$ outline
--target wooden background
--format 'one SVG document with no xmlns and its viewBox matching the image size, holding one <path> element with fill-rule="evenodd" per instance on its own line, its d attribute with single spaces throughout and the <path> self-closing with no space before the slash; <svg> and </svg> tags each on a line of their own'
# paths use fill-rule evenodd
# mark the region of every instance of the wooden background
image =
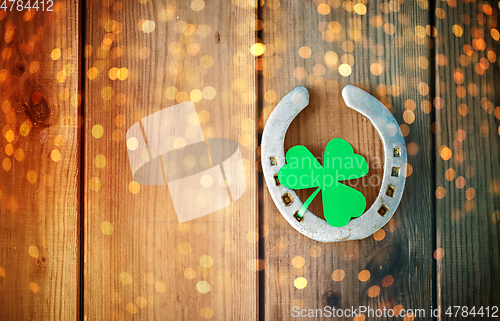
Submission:
<svg viewBox="0 0 500 321">
<path fill-rule="evenodd" d="M 179 1 L 133 0 L 76 1 L 54 1 L 53 12 L 0 10 L 0 148 L 0 320 L 292 320 L 292 306 L 313 310 L 328 305 L 345 308 L 367 305 L 373 308 L 426 309 L 426 317 L 403 320 L 472 320 L 481 318 L 443 315 L 448 306 L 500 306 L 500 154 L 500 101 L 498 3 L 464 0 L 433 1 L 419 0 L 365 0 L 249 1 L 245 0 Z M 281 97 L 300 84 L 307 87 L 311 97 L 310 106 L 293 121 L 286 138 L 285 149 L 301 143 L 319 157 L 329 139 L 344 137 L 371 164 L 368 177 L 350 183 L 366 195 L 369 207 L 380 187 L 382 144 L 370 121 L 346 107 L 340 93 L 345 84 L 357 85 L 376 96 L 393 112 L 404 135 L 408 150 L 407 182 L 404 197 L 392 220 L 366 240 L 324 244 L 308 239 L 289 226 L 273 204 L 260 172 L 259 139 L 267 118 Z M 130 126 L 151 113 L 188 100 L 194 101 L 205 137 L 229 137 L 239 142 L 247 187 L 244 195 L 225 209 L 179 225 L 167 187 L 135 184 L 129 167 L 125 134 Z M 442 306 L 442 318 L 433 318 L 428 315 L 430 307 Z M 322 217 L 320 195 L 309 208 Z M 361 314 L 348 320 L 387 320 Z M 303 201 L 313 191 L 299 191 Z"/>
</svg>

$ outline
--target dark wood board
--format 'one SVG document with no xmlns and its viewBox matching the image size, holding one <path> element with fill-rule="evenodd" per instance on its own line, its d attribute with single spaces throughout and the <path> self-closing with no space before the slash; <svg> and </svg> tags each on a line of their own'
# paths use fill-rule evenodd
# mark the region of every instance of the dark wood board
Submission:
<svg viewBox="0 0 500 321">
<path fill-rule="evenodd" d="M 500 267 L 499 195 L 500 191 L 499 135 L 500 103 L 498 94 L 500 86 L 499 69 L 497 58 L 499 48 L 497 30 L 498 6 L 491 7 L 488 3 L 480 1 L 476 2 L 449 1 L 439 2 L 436 10 L 437 46 L 438 61 L 447 61 L 436 66 L 436 95 L 439 99 L 436 111 L 436 123 L 440 124 L 441 130 L 436 133 L 436 150 L 437 246 L 438 250 L 437 271 L 438 296 L 445 320 L 473 320 L 481 317 L 460 311 L 455 318 L 456 308 L 451 308 L 452 316 L 444 314 L 449 306 L 465 306 L 469 311 L 474 306 L 476 312 L 483 306 L 483 318 L 487 320 L 486 307 L 491 306 L 500 306 L 500 278 L 498 274 Z"/>
</svg>

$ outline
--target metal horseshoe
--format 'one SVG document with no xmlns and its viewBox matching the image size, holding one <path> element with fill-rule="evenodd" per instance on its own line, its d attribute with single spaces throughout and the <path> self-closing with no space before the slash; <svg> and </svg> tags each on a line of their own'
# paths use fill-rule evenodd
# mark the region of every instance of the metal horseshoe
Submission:
<svg viewBox="0 0 500 321">
<path fill-rule="evenodd" d="M 280 184 L 276 178 L 279 170 L 285 163 L 284 141 L 287 130 L 292 121 L 309 103 L 309 94 L 306 88 L 301 86 L 297 87 L 287 94 L 278 104 L 268 118 L 263 133 L 261 148 L 261 161 L 266 184 L 274 202 L 282 215 L 297 231 L 306 236 L 320 242 L 335 242 L 362 239 L 371 235 L 386 224 L 394 214 L 401 200 L 403 194 L 406 178 L 404 171 L 407 160 L 407 154 L 405 142 L 396 120 L 390 111 L 378 100 L 368 93 L 354 86 L 348 85 L 342 89 L 342 95 L 347 106 L 364 115 L 372 122 L 382 139 L 384 146 L 384 172 L 381 188 L 375 201 L 369 209 L 361 216 L 352 220 L 346 225 L 342 227 L 333 227 L 307 209 L 303 217 L 296 216 L 302 204 L 295 191 Z"/>
</svg>

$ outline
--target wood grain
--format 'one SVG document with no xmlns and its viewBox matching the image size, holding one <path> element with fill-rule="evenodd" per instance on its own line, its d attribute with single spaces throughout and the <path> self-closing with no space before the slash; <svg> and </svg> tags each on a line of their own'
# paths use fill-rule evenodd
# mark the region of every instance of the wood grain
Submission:
<svg viewBox="0 0 500 321">
<path fill-rule="evenodd" d="M 414 2 L 394 3 L 390 6 L 380 1 L 371 1 L 364 7 L 357 8 L 362 15 L 355 12 L 350 2 L 328 1 L 326 5 L 320 1 L 310 2 L 268 1 L 262 8 L 260 17 L 263 21 L 262 40 L 268 50 L 259 62 L 262 66 L 263 102 L 261 127 L 280 98 L 298 85 L 304 85 L 310 90 L 311 103 L 294 121 L 290 127 L 285 142 L 285 151 L 293 145 L 305 145 L 318 157 L 330 139 L 337 137 L 345 138 L 353 147 L 355 151 L 369 160 L 372 184 L 358 184 L 357 188 L 365 193 L 369 207 L 378 193 L 381 171 L 375 160 L 383 155 L 383 146 L 369 120 L 347 108 L 341 97 L 341 90 L 345 84 L 357 85 L 376 96 L 391 110 L 402 127 L 407 144 L 412 143 L 405 194 L 399 208 L 391 222 L 374 236 L 360 241 L 324 244 L 313 241 L 301 235 L 288 225 L 276 209 L 265 187 L 263 204 L 264 216 L 264 245 L 265 273 L 264 282 L 265 320 L 292 320 L 292 308 L 318 309 L 328 305 L 346 309 L 363 305 L 375 308 L 427 308 L 433 297 L 432 246 L 433 207 L 429 183 L 432 179 L 431 163 L 432 145 L 430 132 L 431 118 L 428 108 L 431 75 L 428 66 L 419 67 L 418 62 L 430 60 L 429 40 L 425 33 L 416 35 L 417 27 L 429 24 L 429 11 Z M 312 211 L 321 216 L 321 201 L 319 197 L 311 206 Z M 308 281 L 305 288 L 301 289 L 302 276 Z M 312 191 L 299 194 L 303 201 Z M 367 272 L 371 272 L 369 279 L 361 281 Z"/>
<path fill-rule="evenodd" d="M 245 2 L 209 1 L 180 2 L 142 1 L 112 2 L 88 1 L 86 24 L 88 57 L 86 61 L 85 182 L 85 317 L 89 320 L 103 319 L 124 320 L 190 320 L 209 319 L 216 320 L 257 319 L 257 210 L 255 162 L 256 138 L 256 81 L 250 53 L 254 38 L 251 26 L 255 19 L 255 9 Z M 223 209 L 198 219 L 179 224 L 167 186 L 138 185 L 133 182 L 124 135 L 129 127 L 149 114 L 196 97 L 208 87 L 213 87 L 203 99 L 195 103 L 205 137 L 224 137 L 239 141 L 247 189 L 241 198 Z"/>
<path fill-rule="evenodd" d="M 500 298 L 498 290 L 500 279 L 498 272 L 500 265 L 499 194 L 500 190 L 499 137 L 499 122 L 500 114 L 498 92 L 500 82 L 497 58 L 499 46 L 494 37 L 497 29 L 495 17 L 498 17 L 498 8 L 492 8 L 485 2 L 469 3 L 457 2 L 439 2 L 437 14 L 445 14 L 444 19 L 437 18 L 437 57 L 436 78 L 436 92 L 437 100 L 436 121 L 441 129 L 436 134 L 437 172 L 436 176 L 437 224 L 438 287 L 441 306 L 445 309 L 449 306 L 466 306 L 470 309 L 498 305 Z M 456 320 L 473 320 L 475 316 L 462 317 L 460 312 Z"/>
<path fill-rule="evenodd" d="M 0 29 L 2 37 L 0 43 L 0 102 L 2 109 L 0 116 L 1 137 L 0 202 L 0 320 L 74 320 L 78 318 L 79 298 L 79 163 L 80 149 L 78 119 L 79 97 L 79 3 L 75 1 L 58 1 L 51 12 L 33 11 L 12 12 L 0 11 Z"/>
</svg>

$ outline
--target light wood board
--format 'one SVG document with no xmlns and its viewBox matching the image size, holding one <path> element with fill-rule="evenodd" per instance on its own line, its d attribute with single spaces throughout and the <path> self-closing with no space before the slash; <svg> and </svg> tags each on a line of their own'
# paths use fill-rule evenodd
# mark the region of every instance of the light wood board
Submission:
<svg viewBox="0 0 500 321">
<path fill-rule="evenodd" d="M 85 316 L 88 320 L 103 319 L 130 320 L 203 320 L 257 319 L 257 241 L 255 237 L 257 225 L 257 211 L 255 162 L 256 138 L 256 81 L 249 49 L 255 38 L 250 26 L 255 19 L 255 9 L 245 3 L 237 4 L 224 1 L 167 3 L 158 1 L 109 2 L 89 1 L 87 5 L 86 29 L 89 54 L 85 63 L 86 83 L 85 158 L 85 273 L 84 278 Z M 129 164 L 125 134 L 128 128 L 147 115 L 190 99 L 196 99 L 208 86 L 213 91 L 195 104 L 205 137 L 231 138 L 239 142 L 246 181 L 246 192 L 242 197 L 221 210 L 198 219 L 179 224 L 167 186 L 138 185 L 134 182 Z M 120 68 L 119 78 L 112 68 Z"/>
</svg>

